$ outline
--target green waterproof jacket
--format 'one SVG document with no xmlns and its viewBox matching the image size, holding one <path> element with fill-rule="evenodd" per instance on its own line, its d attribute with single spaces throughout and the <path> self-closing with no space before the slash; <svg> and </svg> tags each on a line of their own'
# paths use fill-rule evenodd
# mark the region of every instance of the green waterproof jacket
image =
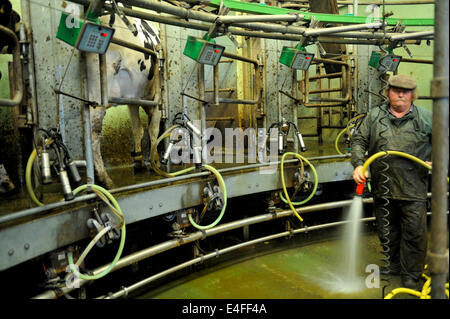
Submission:
<svg viewBox="0 0 450 319">
<path fill-rule="evenodd" d="M 352 153 L 351 162 L 354 167 L 363 165 L 366 159 L 365 155 L 367 151 L 369 156 L 383 150 L 391 150 L 404 152 L 414 156 L 424 161 L 431 161 L 432 113 L 427 109 L 413 105 L 408 113 L 397 119 L 389 110 L 389 106 L 385 104 L 371 109 L 352 138 Z M 425 167 L 406 158 L 392 155 L 376 159 L 370 166 L 371 185 L 374 196 L 396 199 L 425 201 L 427 197 L 428 185 L 428 171 Z"/>
</svg>

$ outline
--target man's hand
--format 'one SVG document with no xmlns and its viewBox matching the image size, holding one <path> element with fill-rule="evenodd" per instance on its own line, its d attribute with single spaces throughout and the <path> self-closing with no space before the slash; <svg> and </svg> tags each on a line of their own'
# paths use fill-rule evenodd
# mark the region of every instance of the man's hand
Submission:
<svg viewBox="0 0 450 319">
<path fill-rule="evenodd" d="M 354 169 L 353 176 L 354 181 L 358 184 L 364 183 L 369 176 L 369 174 L 367 170 L 363 173 L 362 174 L 363 166 L 359 166 Z"/>
</svg>

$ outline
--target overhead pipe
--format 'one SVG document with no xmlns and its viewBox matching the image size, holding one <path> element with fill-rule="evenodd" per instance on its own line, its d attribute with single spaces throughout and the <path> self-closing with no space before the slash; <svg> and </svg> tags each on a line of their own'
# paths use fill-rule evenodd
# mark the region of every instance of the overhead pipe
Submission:
<svg viewBox="0 0 450 319">
<path fill-rule="evenodd" d="M 142 8 L 165 13 L 177 16 L 183 19 L 193 19 L 205 22 L 214 23 L 219 17 L 219 20 L 222 16 L 212 14 L 184 8 L 178 7 L 168 4 L 151 0 L 122 0 L 123 3 Z M 282 32 L 298 34 L 302 34 L 305 28 L 292 26 L 281 26 L 276 24 L 256 23 L 234 23 L 234 25 L 256 30 L 262 30 L 268 32 L 276 31 L 274 32 Z M 79 1 L 81 0 L 74 0 Z"/>
<path fill-rule="evenodd" d="M 408 39 L 422 38 L 436 34 L 435 33 L 435 31 L 421 31 L 423 32 L 418 32 L 404 33 L 397 35 L 392 35 L 387 38 L 392 41 L 396 41 Z"/>
<path fill-rule="evenodd" d="M 218 15 L 177 7 L 166 3 L 146 0 L 125 0 L 122 2 L 138 7 L 154 11 L 167 13 L 181 18 L 168 17 L 147 13 L 126 8 L 120 9 L 128 16 L 144 19 L 152 21 L 176 26 L 208 31 L 209 26 L 185 21 L 191 19 L 210 23 L 214 23 L 217 19 L 223 17 Z M 218 31 L 224 33 L 229 32 L 236 35 L 240 35 L 274 39 L 298 41 L 302 38 L 301 36 L 308 28 L 295 26 L 266 23 L 235 23 L 234 25 L 238 27 L 265 32 L 256 32 L 251 35 L 245 31 L 237 30 L 233 28 L 223 28 L 219 27 Z M 344 32 L 340 33 L 334 33 L 328 36 L 333 37 L 362 38 L 367 39 L 387 39 L 389 36 L 400 35 L 400 33 L 389 33 L 355 32 Z M 84 5 L 89 5 L 89 0 L 72 0 L 72 2 Z M 104 7 L 111 11 L 112 6 L 106 3 Z M 272 33 L 280 33 L 283 35 L 277 34 L 269 34 Z M 322 29 L 312 29 L 315 31 Z M 290 39 L 288 35 L 292 35 Z M 330 28 L 323 28 L 325 30 Z"/>
<path fill-rule="evenodd" d="M 346 26 L 331 27 L 327 28 L 314 29 L 310 29 L 306 30 L 303 34 L 305 37 L 312 36 L 324 35 L 325 34 L 327 35 L 340 32 L 355 31 L 359 30 L 372 29 L 377 29 L 381 27 L 383 23 L 379 22 L 373 22 L 375 23 L 358 24 Z"/>
<path fill-rule="evenodd" d="M 22 101 L 24 93 L 24 89 L 22 79 L 22 67 L 20 57 L 20 48 L 18 39 L 15 33 L 10 29 L 0 25 L 0 33 L 12 39 L 12 45 L 13 67 L 14 91 L 12 95 L 12 99 L 6 99 L 0 98 L 0 106 L 4 106 L 11 107 L 18 106 Z"/>
</svg>

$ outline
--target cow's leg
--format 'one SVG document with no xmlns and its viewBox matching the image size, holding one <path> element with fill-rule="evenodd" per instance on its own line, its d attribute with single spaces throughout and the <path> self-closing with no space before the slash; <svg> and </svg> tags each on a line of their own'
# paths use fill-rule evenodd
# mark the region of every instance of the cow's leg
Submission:
<svg viewBox="0 0 450 319">
<path fill-rule="evenodd" d="M 144 129 L 142 124 L 140 120 L 139 111 L 139 107 L 135 105 L 128 105 L 128 108 L 130 116 L 132 130 L 134 149 L 131 154 L 133 161 L 133 168 L 137 171 L 142 170 L 146 167 L 145 164 L 142 149 L 142 141 L 144 134 Z"/>
<path fill-rule="evenodd" d="M 157 140 L 159 136 L 160 125 L 161 115 L 161 110 L 156 106 L 154 107 L 146 107 L 145 109 L 148 116 L 148 131 L 150 142 L 150 151 L 154 144 L 155 146 Z M 155 161 L 158 167 L 160 166 L 159 157 L 158 153 L 156 153 L 156 156 Z"/>
<path fill-rule="evenodd" d="M 98 181 L 95 183 L 105 186 L 109 189 L 113 188 L 114 185 L 111 179 L 108 175 L 105 168 L 101 153 L 101 143 L 102 123 L 107 110 L 104 107 L 98 106 L 95 108 L 91 108 L 90 112 L 91 122 L 91 141 L 92 149 L 95 171 Z"/>
</svg>

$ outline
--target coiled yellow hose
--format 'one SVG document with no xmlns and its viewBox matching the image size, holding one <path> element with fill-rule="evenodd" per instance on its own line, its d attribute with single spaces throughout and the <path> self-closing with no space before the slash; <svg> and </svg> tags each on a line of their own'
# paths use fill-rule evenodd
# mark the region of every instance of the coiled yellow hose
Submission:
<svg viewBox="0 0 450 319">
<path fill-rule="evenodd" d="M 431 277 L 421 274 L 426 280 L 423 286 L 421 292 L 413 289 L 401 287 L 393 290 L 385 296 L 385 299 L 391 299 L 396 295 L 401 293 L 405 293 L 413 295 L 418 297 L 422 299 L 432 299 L 429 295 L 431 288 Z M 367 159 L 363 165 L 362 174 L 364 174 L 368 167 L 373 162 L 377 159 L 386 155 L 393 155 L 402 157 L 407 158 L 423 166 L 429 170 L 433 167 L 420 159 L 412 155 L 403 152 L 397 151 L 388 151 L 383 151 L 376 153 Z M 446 291 L 447 297 L 449 297 L 448 284 L 446 282 Z M 447 176 L 447 183 L 449 180 Z M 428 268 L 426 264 L 425 269 Z"/>
</svg>

